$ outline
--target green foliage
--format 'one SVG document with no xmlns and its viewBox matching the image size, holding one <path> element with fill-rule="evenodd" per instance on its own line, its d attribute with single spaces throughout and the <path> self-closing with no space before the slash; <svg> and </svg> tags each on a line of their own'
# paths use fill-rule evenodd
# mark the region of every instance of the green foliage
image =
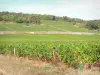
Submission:
<svg viewBox="0 0 100 75">
<path fill-rule="evenodd" d="M 0 12 L 1 17 L 2 17 L 5 22 L 13 22 L 22 23 L 26 23 L 27 20 L 30 24 L 31 23 L 40 24 L 41 22 L 41 20 L 56 20 L 61 21 L 65 20 L 63 21 L 74 22 L 72 21 L 78 22 L 82 22 L 84 20 L 79 19 L 75 19 L 73 20 L 73 18 L 65 17 L 67 16 L 61 17 L 60 17 L 52 15 L 47 15 L 33 14 L 27 14 L 21 13 L 7 12 Z"/>
<path fill-rule="evenodd" d="M 18 13 L 8 12 L 0 12 L 0 21 L 10 22 L 23 23 L 31 23 L 40 24 L 41 23 L 40 20 L 40 16 L 33 14 L 35 15 L 29 14 Z"/>
<path fill-rule="evenodd" d="M 16 22 L 19 23 L 23 23 L 24 21 L 25 20 L 21 17 L 17 19 Z"/>
<path fill-rule="evenodd" d="M 11 51 L 12 51 L 12 55 L 13 55 L 13 51 L 15 47 L 16 55 L 21 56 L 30 56 L 42 58 L 46 58 L 48 60 L 52 60 L 52 48 L 55 47 L 58 51 L 58 56 L 60 61 L 61 59 L 61 61 L 70 65 L 73 65 L 75 61 L 76 60 L 84 62 L 88 62 L 88 63 L 92 64 L 99 60 L 100 60 L 100 42 L 84 42 L 78 41 L 62 42 L 63 41 L 56 42 L 45 42 L 41 41 L 43 42 L 36 42 L 26 43 L 28 42 L 21 43 L 23 42 L 15 43 L 8 43 L 10 44 L 4 43 L 0 44 L 0 54 L 7 54 Z M 76 59 L 76 53 L 80 53 L 78 55 L 78 59 Z"/>
<path fill-rule="evenodd" d="M 63 16 L 63 20 L 66 21 L 69 19 L 67 16 Z"/>
<path fill-rule="evenodd" d="M 56 18 L 55 15 L 54 17 L 53 15 L 52 20 L 54 20 L 55 22 Z"/>
<path fill-rule="evenodd" d="M 0 54 L 7 54 L 11 53 L 13 56 L 14 52 L 14 48 L 16 52 L 16 55 L 21 56 L 37 57 L 42 58 L 49 60 L 52 60 L 52 48 L 55 47 L 58 53 L 58 57 L 60 61 L 61 60 L 64 63 L 66 63 L 70 65 L 73 65 L 76 59 L 76 55 L 78 52 L 78 59 L 77 59 L 80 63 L 81 61 L 83 62 L 87 62 L 91 64 L 97 62 L 95 61 L 100 60 L 100 36 L 98 35 L 50 35 L 36 34 L 32 35 L 28 34 L 17 34 L 13 35 L 0 35 Z"/>
<path fill-rule="evenodd" d="M 98 29 L 98 25 L 94 22 L 90 22 L 92 21 L 88 22 L 87 21 L 86 28 L 90 29 L 94 29 L 97 30 Z"/>
<path fill-rule="evenodd" d="M 1 15 L 0 17 L 0 21 L 4 20 L 3 19 Z"/>
</svg>

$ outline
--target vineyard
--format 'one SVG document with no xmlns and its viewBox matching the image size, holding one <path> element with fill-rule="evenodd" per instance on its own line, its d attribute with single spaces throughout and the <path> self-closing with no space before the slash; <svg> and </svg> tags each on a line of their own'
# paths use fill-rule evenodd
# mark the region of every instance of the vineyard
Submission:
<svg viewBox="0 0 100 75">
<path fill-rule="evenodd" d="M 79 23 L 75 24 L 78 26 L 73 25 L 73 22 L 68 22 L 58 21 L 54 22 L 56 21 L 46 20 L 42 20 L 42 24 L 39 25 L 33 24 L 30 23 L 28 27 L 25 23 L 20 23 L 22 24 L 18 23 L 10 23 L 12 24 L 8 23 L 5 23 L 5 24 L 1 22 L 0 23 L 0 31 L 14 31 L 21 32 L 19 31 L 25 32 L 32 31 L 30 32 L 39 31 L 58 31 L 67 32 L 65 31 L 69 32 L 67 31 L 74 32 L 86 32 L 95 33 L 99 33 L 99 31 L 91 30 L 89 30 L 85 28 L 84 27 L 85 24 L 83 23 Z"/>
<path fill-rule="evenodd" d="M 100 5 L 100 0 L 89 0 L 87 1 L 83 0 L 79 1 L 71 0 L 48 0 L 50 1 L 42 0 L 1 0 L 0 3 L 0 75 L 100 75 L 100 13 L 100 9 L 99 11 Z"/>
<path fill-rule="evenodd" d="M 20 57 L 27 57 L 25 56 L 32 57 L 37 57 L 45 59 L 49 61 L 50 60 L 52 60 L 52 48 L 55 47 L 58 54 L 58 57 L 61 62 L 66 63 L 70 65 L 74 64 L 76 57 L 77 52 L 78 54 L 78 59 L 76 59 L 80 62 L 82 62 L 86 63 L 84 62 L 91 64 L 96 63 L 96 61 L 100 60 L 100 42 L 94 41 L 66 41 L 68 42 L 61 41 L 57 41 L 53 42 L 49 41 L 35 41 L 33 42 L 25 42 L 11 43 L 7 44 L 9 43 L 0 43 L 0 54 L 9 54 L 16 55 Z"/>
</svg>

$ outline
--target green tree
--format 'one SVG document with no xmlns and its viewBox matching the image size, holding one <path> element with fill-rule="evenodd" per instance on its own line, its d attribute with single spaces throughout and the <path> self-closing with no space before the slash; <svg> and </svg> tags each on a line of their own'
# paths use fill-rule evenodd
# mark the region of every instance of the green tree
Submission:
<svg viewBox="0 0 100 75">
<path fill-rule="evenodd" d="M 27 16 L 25 20 L 24 22 L 25 22 L 27 26 L 29 26 L 30 20 L 29 16 L 28 18 Z"/>
<path fill-rule="evenodd" d="M 89 29 L 93 29 L 97 30 L 98 29 L 98 25 L 93 22 L 89 21 L 91 22 L 87 22 L 86 27 L 87 28 Z"/>
<path fill-rule="evenodd" d="M 68 20 L 68 17 L 67 16 L 63 16 L 63 20 L 66 21 Z"/>
<path fill-rule="evenodd" d="M 0 21 L 4 20 L 3 19 L 1 15 L 0 17 Z"/>
<path fill-rule="evenodd" d="M 18 17 L 16 21 L 18 23 L 24 23 L 24 19 L 22 17 Z"/>
<path fill-rule="evenodd" d="M 55 16 L 54 16 L 52 16 L 52 20 L 54 20 L 55 22 L 56 18 Z"/>
</svg>

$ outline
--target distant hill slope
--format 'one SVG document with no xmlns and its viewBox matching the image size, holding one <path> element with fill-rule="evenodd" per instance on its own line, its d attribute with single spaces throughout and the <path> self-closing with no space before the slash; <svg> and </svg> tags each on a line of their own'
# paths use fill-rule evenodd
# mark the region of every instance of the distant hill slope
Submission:
<svg viewBox="0 0 100 75">
<path fill-rule="evenodd" d="M 73 26 L 73 22 L 69 22 L 59 21 L 54 21 L 46 20 L 42 20 L 42 24 L 38 25 L 33 24 L 29 24 L 28 26 L 24 23 L 19 24 L 21 23 L 7 23 L 3 24 L 5 23 L 0 23 L 0 31 L 56 31 L 69 32 L 69 31 L 72 32 L 97 32 L 99 31 L 90 30 L 86 30 L 88 29 L 84 28 L 84 24 L 82 23 L 77 23 L 74 25 Z"/>
</svg>

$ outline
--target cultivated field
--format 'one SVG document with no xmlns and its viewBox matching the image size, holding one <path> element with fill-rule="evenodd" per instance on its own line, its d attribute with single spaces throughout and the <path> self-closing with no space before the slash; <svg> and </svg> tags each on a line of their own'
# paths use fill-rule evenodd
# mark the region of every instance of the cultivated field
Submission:
<svg viewBox="0 0 100 75">
<path fill-rule="evenodd" d="M 99 31 L 89 30 L 88 30 L 85 28 L 84 27 L 85 24 L 83 23 L 76 23 L 76 25 L 73 25 L 73 22 L 69 22 L 59 21 L 52 21 L 46 20 L 41 22 L 43 23 L 39 25 L 31 24 L 30 23 L 28 27 L 25 23 L 20 24 L 12 23 L 7 23 L 3 24 L 5 23 L 0 23 L 0 31 L 55 31 L 70 32 L 95 32 L 95 33 Z"/>
<path fill-rule="evenodd" d="M 42 21 L 42 24 L 40 25 L 29 24 L 29 26 L 26 26 L 26 24 L 7 23 L 0 23 L 0 54 L 6 55 L 4 56 L 0 55 L 0 63 L 2 67 L 0 68 L 2 73 L 13 75 L 26 75 L 24 74 L 35 75 L 48 75 L 46 74 L 55 75 L 96 75 L 100 74 L 98 69 L 93 72 L 92 71 L 94 70 L 85 70 L 83 72 L 82 68 L 84 69 L 84 65 L 90 66 L 89 65 L 94 67 L 94 64 L 95 66 L 100 68 L 100 64 L 99 66 L 97 66 L 97 63 L 100 59 L 100 36 L 99 31 L 89 30 L 88 30 L 82 26 L 84 26 L 84 24 L 77 23 L 77 25 L 73 25 L 73 23 L 72 22 L 68 22 L 56 21 L 58 22 L 52 21 Z M 75 66 L 75 65 L 76 61 L 82 66 L 77 68 L 79 70 L 71 69 L 76 67 Z M 55 60 L 54 58 L 55 54 L 53 57 L 53 49 L 55 50 L 57 54 L 57 58 Z M 69 33 L 70 31 L 70 34 L 55 34 L 57 33 L 61 33 L 61 32 L 65 33 Z M 38 58 L 40 60 L 35 62 L 34 58 Z M 75 35 L 76 31 L 79 35 Z M 89 34 L 89 35 L 84 33 L 84 32 L 89 33 Z M 52 34 L 49 32 L 55 32 Z M 10 55 L 9 59 L 7 56 L 9 56 Z M 21 68 L 20 72 L 19 69 L 19 68 Z M 45 34 L 48 32 L 49 34 Z M 81 35 L 78 33 L 82 33 Z M 20 59 L 21 57 L 22 59 L 21 61 Z M 94 34 L 90 35 L 92 33 Z M 8 62 L 8 63 L 5 62 L 9 61 Z M 70 68 L 67 67 L 70 66 Z M 27 62 L 26 60 L 27 57 Z M 25 58 L 25 61 L 22 60 L 24 60 Z M 30 62 L 31 59 L 31 64 Z M 35 35 L 34 33 L 35 31 Z M 45 60 L 45 64 L 44 62 Z M 56 63 L 56 67 L 55 65 Z M 72 74 L 71 72 L 72 70 Z"/>
<path fill-rule="evenodd" d="M 100 41 L 100 35 L 76 35 L 66 34 L 68 35 L 64 34 L 66 35 L 60 34 L 33 34 L 35 35 L 31 34 L 3 34 L 5 35 L 0 35 L 0 42 L 6 42 L 7 40 L 8 44 L 10 42 L 20 42 L 20 41 L 24 42 L 28 41 L 26 42 L 30 42 L 34 41 L 32 42 L 37 41 L 52 41 L 50 42 L 55 41 L 63 41 L 61 42 L 70 41 Z"/>
<path fill-rule="evenodd" d="M 10 34 L 6 35 L 0 35 L 0 43 L 1 41 L 0 46 L 1 54 L 9 54 L 10 51 L 12 55 L 14 52 L 14 50 L 16 50 L 15 53 L 16 55 L 21 56 L 34 56 L 42 58 L 48 60 L 52 60 L 52 49 L 55 47 L 58 51 L 58 56 L 60 61 L 61 59 L 61 61 L 66 63 L 73 64 L 75 59 L 74 60 L 75 54 L 73 57 L 73 54 L 78 53 L 76 52 L 80 53 L 79 57 L 80 57 L 79 61 L 82 61 L 87 62 L 91 64 L 95 63 L 98 59 L 99 61 L 100 53 L 100 38 L 99 40 L 100 36 L 98 35 L 69 35 L 59 35 L 55 34 L 57 35 L 51 34 L 53 35 L 49 34 L 51 35 L 43 34 L 33 34 L 35 35 L 29 34 Z"/>
</svg>

